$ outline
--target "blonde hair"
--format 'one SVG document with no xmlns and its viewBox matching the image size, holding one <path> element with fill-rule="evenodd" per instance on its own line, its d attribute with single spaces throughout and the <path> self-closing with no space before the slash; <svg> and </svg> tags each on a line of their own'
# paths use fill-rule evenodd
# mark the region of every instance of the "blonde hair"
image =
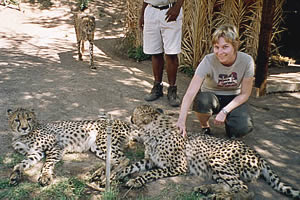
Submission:
<svg viewBox="0 0 300 200">
<path fill-rule="evenodd" d="M 217 43 L 219 38 L 222 37 L 226 40 L 225 41 L 232 44 L 236 52 L 238 50 L 239 46 L 239 35 L 237 31 L 237 28 L 233 25 L 227 24 L 223 24 L 225 25 L 222 25 L 215 30 L 212 36 L 212 43 L 213 45 Z"/>
</svg>

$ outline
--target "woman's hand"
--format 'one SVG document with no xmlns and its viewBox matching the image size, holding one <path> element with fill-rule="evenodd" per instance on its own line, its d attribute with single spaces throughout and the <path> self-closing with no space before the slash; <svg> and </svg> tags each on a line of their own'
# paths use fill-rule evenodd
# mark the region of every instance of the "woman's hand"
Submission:
<svg viewBox="0 0 300 200">
<path fill-rule="evenodd" d="M 220 125 L 224 124 L 227 116 L 227 114 L 226 114 L 222 111 L 220 111 L 216 116 L 214 120 L 214 124 L 216 125 Z"/>
<path fill-rule="evenodd" d="M 184 138 L 187 136 L 186 133 L 186 129 L 185 122 L 184 122 L 181 120 L 179 118 L 176 124 L 177 127 Z"/>
</svg>

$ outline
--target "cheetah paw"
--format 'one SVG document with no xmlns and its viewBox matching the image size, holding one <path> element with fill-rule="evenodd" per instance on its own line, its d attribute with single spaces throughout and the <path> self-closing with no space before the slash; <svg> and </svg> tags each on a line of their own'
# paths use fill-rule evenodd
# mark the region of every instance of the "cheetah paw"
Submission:
<svg viewBox="0 0 300 200">
<path fill-rule="evenodd" d="M 139 188 L 143 186 L 144 184 L 138 179 L 130 179 L 126 184 L 127 187 Z"/>
<path fill-rule="evenodd" d="M 100 167 L 92 174 L 91 179 L 92 183 L 94 181 L 98 181 L 103 180 L 104 177 L 105 179 L 105 166 L 102 166 Z"/>
<path fill-rule="evenodd" d="M 203 186 L 196 187 L 194 188 L 194 192 L 196 192 L 200 193 L 204 195 L 210 194 L 211 193 L 210 188 L 206 185 L 201 185 Z"/>
<path fill-rule="evenodd" d="M 38 181 L 41 186 L 45 186 L 49 185 L 52 181 L 53 179 L 52 175 L 45 173 L 43 175 L 42 173 L 38 179 Z"/>
<path fill-rule="evenodd" d="M 91 65 L 90 68 L 90 70 L 95 71 L 96 71 L 97 68 L 93 65 Z"/>
<path fill-rule="evenodd" d="M 21 170 L 16 170 L 12 172 L 10 176 L 9 184 L 13 186 L 14 186 L 18 185 L 21 179 L 21 175 L 22 175 L 20 171 Z"/>
</svg>

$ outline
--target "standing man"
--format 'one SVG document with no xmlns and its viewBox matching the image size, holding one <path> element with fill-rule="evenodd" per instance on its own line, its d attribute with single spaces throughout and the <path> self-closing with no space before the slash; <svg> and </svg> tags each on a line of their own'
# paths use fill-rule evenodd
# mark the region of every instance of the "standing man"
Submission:
<svg viewBox="0 0 300 200">
<path fill-rule="evenodd" d="M 164 54 L 165 56 L 167 73 L 169 85 L 167 97 L 170 105 L 177 108 L 181 102 L 177 94 L 176 78 L 178 67 L 178 58 L 177 56 L 181 51 L 182 23 L 182 7 L 184 0 L 143 0 L 143 4 L 141 12 L 141 16 L 138 24 L 143 32 L 143 49 L 144 53 L 152 55 L 152 67 L 154 78 L 154 85 L 150 93 L 144 99 L 147 101 L 153 101 L 164 95 L 163 94 L 163 87 L 162 80 L 164 65 Z"/>
</svg>

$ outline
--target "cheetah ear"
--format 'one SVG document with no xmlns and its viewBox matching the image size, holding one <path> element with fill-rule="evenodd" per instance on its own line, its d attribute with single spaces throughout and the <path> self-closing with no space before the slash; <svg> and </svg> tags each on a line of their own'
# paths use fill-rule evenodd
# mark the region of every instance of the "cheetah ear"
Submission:
<svg viewBox="0 0 300 200">
<path fill-rule="evenodd" d="M 8 109 L 7 112 L 8 117 L 9 116 L 13 113 L 12 109 Z"/>
</svg>

